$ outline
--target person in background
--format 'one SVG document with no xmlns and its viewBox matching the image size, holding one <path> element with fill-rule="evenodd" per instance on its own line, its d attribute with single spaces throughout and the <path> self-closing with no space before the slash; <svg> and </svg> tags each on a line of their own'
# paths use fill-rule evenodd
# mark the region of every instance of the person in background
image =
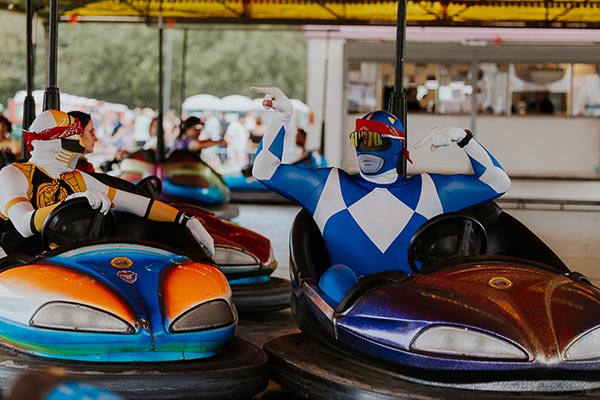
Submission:
<svg viewBox="0 0 600 400">
<path fill-rule="evenodd" d="M 180 133 L 174 142 L 171 150 L 186 150 L 192 152 L 198 152 L 205 148 L 224 144 L 224 140 L 219 140 L 207 139 L 201 140 L 200 135 L 202 131 L 203 125 L 198 117 L 193 116 L 186 119 L 181 125 Z"/>
<path fill-rule="evenodd" d="M 137 153 L 139 151 L 152 151 L 156 150 L 158 141 L 158 117 L 154 117 L 151 121 L 149 127 L 148 126 L 149 131 L 148 133 L 149 139 L 144 143 L 142 147 L 137 150 L 132 152 L 125 150 L 118 150 L 116 153 L 113 161 L 109 161 L 105 163 L 101 166 L 101 169 L 110 171 L 110 169 L 115 162 L 121 161 L 133 154 Z"/>
<path fill-rule="evenodd" d="M 417 96 L 418 92 L 418 90 L 416 86 L 409 86 L 406 90 L 406 110 L 409 111 L 422 111 L 423 109 L 419 101 Z"/>
<path fill-rule="evenodd" d="M 8 118 L 0 114 L 0 151 L 4 152 L 6 158 L 9 162 L 13 162 L 21 157 L 21 150 L 22 146 L 21 142 L 17 140 L 10 135 L 12 130 L 12 125 Z"/>
<path fill-rule="evenodd" d="M 218 117 L 216 116 L 214 111 L 210 110 L 203 112 L 201 120 L 205 122 L 200 136 L 201 140 L 211 139 L 216 142 L 220 142 L 222 139 L 221 124 Z M 215 170 L 220 172 L 222 169 L 221 150 L 220 146 L 211 146 L 202 150 L 202 159 Z"/>
<path fill-rule="evenodd" d="M 550 99 L 548 91 L 539 91 L 535 93 L 535 100 L 529 104 L 528 109 L 528 113 L 547 114 L 554 114 L 555 109 L 554 105 Z"/>
<path fill-rule="evenodd" d="M 22 253 L 34 255 L 40 254 L 43 249 L 38 235 L 51 211 L 63 202 L 70 199 L 82 197 L 86 199 L 91 207 L 105 214 L 112 208 L 116 211 L 123 211 L 155 221 L 172 222 L 184 225 L 211 258 L 214 254 L 214 241 L 198 219 L 165 203 L 106 185 L 87 173 L 75 169 L 78 160 L 86 150 L 82 139 L 83 131 L 80 121 L 66 113 L 56 110 L 46 110 L 36 117 L 29 129 L 23 133 L 25 144 L 31 153 L 31 157 L 28 162 L 17 162 L 0 169 L 0 185 L 3 189 L 0 193 L 0 243 L 6 254 Z"/>
<path fill-rule="evenodd" d="M 83 128 L 82 139 L 84 150 L 84 154 L 89 154 L 93 153 L 95 144 L 97 140 L 95 133 L 94 125 L 90 114 L 80 111 L 71 111 L 67 113 L 78 120 Z M 78 160 L 76 167 L 79 170 L 90 173 L 95 171 L 95 166 L 84 157 L 82 155 Z"/>
<path fill-rule="evenodd" d="M 306 130 L 302 128 L 297 128 L 297 132 L 295 138 L 295 144 L 299 147 L 301 151 L 299 159 L 300 163 L 308 167 L 323 167 L 328 165 L 323 155 L 320 154 L 318 150 L 308 150 L 306 146 L 307 134 Z"/>
<path fill-rule="evenodd" d="M 143 147 L 146 142 L 150 139 L 150 126 L 154 113 L 152 109 L 146 107 L 142 109 L 136 108 L 134 111 L 135 115 L 133 125 L 133 136 L 135 148 L 139 148 Z"/>
<path fill-rule="evenodd" d="M 157 146 L 158 138 L 157 136 L 158 132 L 158 117 L 154 117 L 151 121 L 149 127 L 148 126 L 149 132 L 149 139 L 143 144 L 142 149 L 145 150 L 155 150 Z"/>
<path fill-rule="evenodd" d="M 455 211 L 496 198 L 508 190 L 511 180 L 496 160 L 483 146 L 476 141 L 470 131 L 457 127 L 433 128 L 415 147 L 430 143 L 432 150 L 454 144 L 463 149 L 473 168 L 473 174 L 444 175 L 424 173 L 408 177 L 398 173 L 403 154 L 409 159 L 405 144 L 404 126 L 397 117 L 385 111 L 375 111 L 357 119 L 355 129 L 350 135 L 351 144 L 355 148 L 360 172 L 354 175 L 337 168 L 307 168 L 282 162 L 287 124 L 293 113 L 292 103 L 279 88 L 251 88 L 264 95 L 263 106 L 274 111 L 272 122 L 259 146 L 253 168 L 253 175 L 267 187 L 302 206 L 312 215 L 322 234 L 331 260 L 331 265 L 320 278 L 319 286 L 332 300 L 339 303 L 350 288 L 357 283 L 359 277 L 385 271 L 396 271 L 411 273 L 407 256 L 409 241 L 420 226 L 429 219 L 444 212 Z"/>
<path fill-rule="evenodd" d="M 245 127 L 245 116 L 241 115 L 232 115 L 233 120 L 229 124 L 223 137 L 227 144 L 227 164 L 230 166 L 241 169 L 248 162 L 247 149 L 249 137 L 249 133 Z"/>
<path fill-rule="evenodd" d="M 258 117 L 256 119 L 254 128 L 249 132 L 249 140 L 248 147 L 254 152 L 251 154 L 249 154 L 249 160 L 251 164 L 254 159 L 255 154 L 254 154 L 266 130 L 266 126 L 262 123 L 262 118 Z"/>
</svg>

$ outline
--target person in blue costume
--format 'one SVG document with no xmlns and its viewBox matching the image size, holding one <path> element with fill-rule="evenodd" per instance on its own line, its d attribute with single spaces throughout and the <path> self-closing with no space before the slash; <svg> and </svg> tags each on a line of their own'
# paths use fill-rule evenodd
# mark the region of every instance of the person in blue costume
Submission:
<svg viewBox="0 0 600 400">
<path fill-rule="evenodd" d="M 404 145 L 405 135 L 401 120 L 386 111 L 371 112 L 356 120 L 356 128 L 349 137 L 356 150 L 360 172 L 352 175 L 336 167 L 308 169 L 282 163 L 287 123 L 293 113 L 292 103 L 280 89 L 273 87 L 252 87 L 254 91 L 264 94 L 263 106 L 274 111 L 272 121 L 258 148 L 252 174 L 265 186 L 300 205 L 310 212 L 323 235 L 332 265 L 320 278 L 319 287 L 334 301 L 339 303 L 347 291 L 364 275 L 387 271 L 411 272 L 407 257 L 407 247 L 415 231 L 427 220 L 441 213 L 455 211 L 499 197 L 509 189 L 510 179 L 498 162 L 483 146 L 476 141 L 470 131 L 456 127 L 435 127 L 416 144 L 415 148 L 431 143 L 431 151 L 454 143 L 464 150 L 470 161 L 474 173 L 450 175 L 423 173 L 409 177 L 398 174 L 398 167 L 402 154 L 409 155 Z"/>
</svg>

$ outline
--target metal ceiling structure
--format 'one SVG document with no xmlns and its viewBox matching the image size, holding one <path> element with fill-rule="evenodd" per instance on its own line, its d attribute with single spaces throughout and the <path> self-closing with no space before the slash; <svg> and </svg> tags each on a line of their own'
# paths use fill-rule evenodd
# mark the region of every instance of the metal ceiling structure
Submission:
<svg viewBox="0 0 600 400">
<path fill-rule="evenodd" d="M 177 24 L 218 23 L 276 24 L 395 25 L 397 14 L 397 0 L 325 0 L 319 1 L 297 0 L 82 0 L 60 0 L 60 21 L 156 22 L 159 15 Z M 443 1 L 433 0 L 423 1 L 409 0 L 406 5 L 407 25 L 432 26 L 491 26 L 514 27 L 600 28 L 600 0 L 457 0 Z M 0 7 L 19 11 L 25 9 L 25 0 L 0 0 Z M 48 14 L 49 1 L 34 0 L 34 8 L 41 17 Z"/>
<path fill-rule="evenodd" d="M 352 0 L 164 0 L 0 0 L 0 8 L 26 13 L 29 22 L 34 14 L 48 21 L 50 50 L 49 67 L 49 84 L 45 92 L 44 109 L 60 107 L 59 91 L 55 81 L 56 73 L 56 48 L 57 42 L 56 25 L 60 22 L 136 22 L 159 26 L 159 130 L 157 152 L 159 161 L 164 154 L 162 128 L 162 33 L 165 20 L 169 26 L 180 26 L 204 24 L 305 25 L 311 24 L 334 25 L 397 25 L 396 49 L 396 84 L 387 110 L 400 117 L 406 127 L 406 112 L 404 91 L 398 82 L 403 82 L 405 35 L 406 25 L 427 26 L 474 26 L 569 28 L 600 28 L 600 0 L 368 0 L 364 1 Z M 404 159 L 401 174 L 406 174 L 406 159 Z M 24 117 L 30 114 L 25 108 Z"/>
</svg>

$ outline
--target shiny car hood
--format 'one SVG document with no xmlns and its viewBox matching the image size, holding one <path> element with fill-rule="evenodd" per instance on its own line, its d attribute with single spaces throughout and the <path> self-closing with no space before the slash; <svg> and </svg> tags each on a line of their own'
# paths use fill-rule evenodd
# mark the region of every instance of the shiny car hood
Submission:
<svg viewBox="0 0 600 400">
<path fill-rule="evenodd" d="M 493 334 L 515 344 L 527 353 L 530 361 L 543 365 L 557 364 L 563 361 L 561 355 L 569 345 L 581 335 L 600 326 L 600 291 L 589 283 L 572 279 L 567 275 L 509 262 L 486 262 L 480 263 L 464 264 L 428 275 L 417 275 L 403 282 L 385 284 L 367 292 L 357 301 L 335 316 L 338 332 L 346 332 L 384 346 L 403 351 L 409 351 L 412 340 L 424 328 L 436 325 L 449 325 Z"/>
</svg>

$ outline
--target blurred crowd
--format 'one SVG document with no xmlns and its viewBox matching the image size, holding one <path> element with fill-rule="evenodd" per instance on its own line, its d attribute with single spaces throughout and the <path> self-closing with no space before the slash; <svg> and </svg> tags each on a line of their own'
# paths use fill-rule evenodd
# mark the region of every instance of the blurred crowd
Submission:
<svg viewBox="0 0 600 400">
<path fill-rule="evenodd" d="M 229 113 L 225 114 L 213 111 L 205 111 L 198 115 L 191 116 L 185 115 L 180 116 L 172 111 L 163 115 L 164 146 L 167 155 L 175 150 L 182 150 L 201 153 L 201 158 L 219 172 L 238 169 L 251 162 L 261 137 L 264 133 L 264 126 L 260 118 L 251 112 L 246 114 Z M 120 159 L 131 153 L 141 150 L 155 150 L 157 145 L 158 120 L 156 111 L 148 108 L 134 110 L 130 113 L 123 114 L 113 113 L 104 116 L 92 114 L 98 140 L 94 152 L 88 156 L 93 165 L 97 165 L 105 160 Z"/>
<path fill-rule="evenodd" d="M 252 162 L 259 143 L 265 131 L 266 125 L 259 115 L 252 111 L 244 114 L 205 111 L 198 115 L 180 115 L 173 111 L 163 114 L 164 149 L 167 156 L 173 151 L 182 150 L 201 153 L 201 158 L 219 172 L 224 173 L 237 170 Z M 120 111 L 85 110 L 91 116 L 96 138 L 93 152 L 86 154 L 87 160 L 96 168 L 106 161 L 118 161 L 139 150 L 157 150 L 158 112 L 150 108 L 137 108 L 132 110 Z M 12 154 L 12 160 L 21 158 L 21 150 L 20 133 L 13 123 L 5 116 L 0 114 L 0 149 L 6 154 Z"/>
</svg>

